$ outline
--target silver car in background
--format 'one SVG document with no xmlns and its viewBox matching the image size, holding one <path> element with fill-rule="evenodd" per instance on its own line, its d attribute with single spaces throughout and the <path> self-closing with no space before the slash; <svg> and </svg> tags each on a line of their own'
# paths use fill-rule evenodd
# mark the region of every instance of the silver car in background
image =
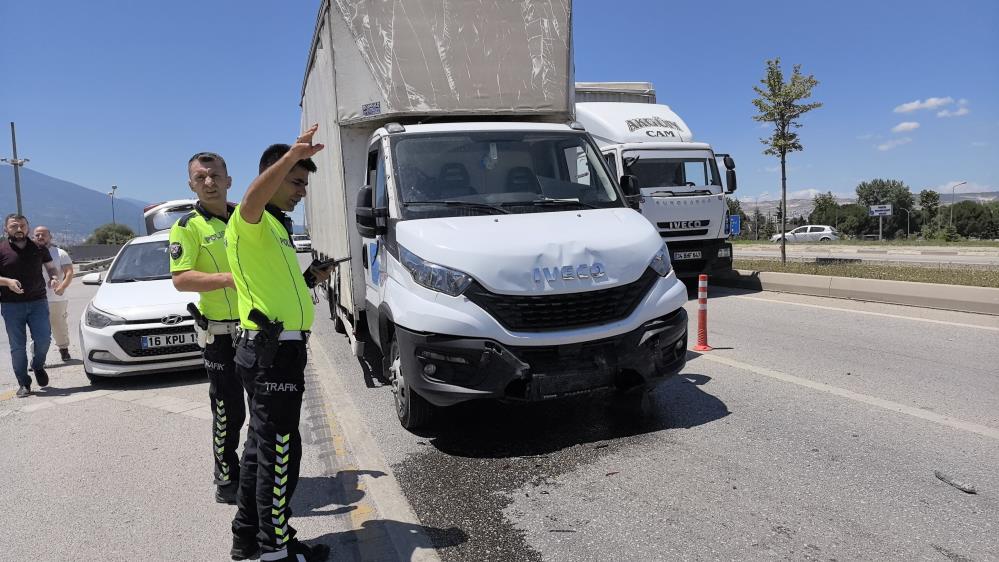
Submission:
<svg viewBox="0 0 999 562">
<path fill-rule="evenodd" d="M 794 229 L 786 233 L 787 243 L 804 242 L 826 242 L 840 240 L 840 233 L 833 227 L 826 225 L 805 225 Z M 776 234 L 771 237 L 771 242 L 779 242 L 781 238 L 781 234 Z"/>
</svg>

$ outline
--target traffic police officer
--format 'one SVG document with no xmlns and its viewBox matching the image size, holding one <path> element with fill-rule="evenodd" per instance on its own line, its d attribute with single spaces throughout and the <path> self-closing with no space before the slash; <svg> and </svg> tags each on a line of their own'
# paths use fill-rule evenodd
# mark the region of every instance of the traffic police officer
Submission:
<svg viewBox="0 0 999 562">
<path fill-rule="evenodd" d="M 235 286 L 226 255 L 224 241 L 226 227 L 233 210 L 227 202 L 226 195 L 232 181 L 223 158 L 216 153 L 203 152 L 193 155 L 188 163 L 189 185 L 198 198 L 194 211 L 178 220 L 171 228 L 169 240 L 170 266 L 174 286 L 179 291 L 199 292 L 201 296 L 195 313 L 199 343 L 203 349 L 204 361 L 209 379 L 209 393 L 213 415 L 212 444 L 217 502 L 235 505 L 238 486 L 239 464 L 236 452 L 241 428 L 245 420 L 245 406 L 241 381 L 235 372 L 233 336 L 238 325 L 238 307 Z"/>
<path fill-rule="evenodd" d="M 227 251 L 238 294 L 241 332 L 237 338 L 236 365 L 250 400 L 250 425 L 242 460 L 237 512 L 232 525 L 233 536 L 232 559 L 249 559 L 259 547 L 261 561 L 278 560 L 305 562 L 326 560 L 330 548 L 321 544 L 308 546 L 295 539 L 296 531 L 289 525 L 291 499 L 298 480 L 302 448 L 298 425 L 305 386 L 306 342 L 313 320 L 314 308 L 291 239 L 291 220 L 287 215 L 305 195 L 310 172 L 317 171 L 311 157 L 324 148 L 311 142 L 319 125 L 314 125 L 299 137 L 294 145 L 273 145 L 264 151 L 259 164 L 260 175 L 251 183 L 240 205 L 235 208 L 226 231 Z M 329 270 L 311 271 L 320 283 L 329 278 Z"/>
</svg>

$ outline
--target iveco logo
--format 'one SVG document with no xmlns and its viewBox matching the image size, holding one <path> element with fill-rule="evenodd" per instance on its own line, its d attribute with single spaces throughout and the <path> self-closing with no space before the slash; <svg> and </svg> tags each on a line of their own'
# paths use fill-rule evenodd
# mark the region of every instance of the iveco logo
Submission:
<svg viewBox="0 0 999 562">
<path fill-rule="evenodd" d="M 599 278 L 606 276 L 604 265 L 598 262 L 591 265 L 583 264 L 576 266 L 566 266 L 550 268 L 534 268 L 533 274 L 535 283 L 542 284 L 546 279 L 549 284 L 554 284 L 558 279 L 565 280 Z"/>
<path fill-rule="evenodd" d="M 160 323 L 168 325 L 175 325 L 183 321 L 183 317 L 176 315 L 169 315 L 161 318 Z"/>
<path fill-rule="evenodd" d="M 667 231 L 686 230 L 702 228 L 707 227 L 710 221 L 706 220 L 692 220 L 688 221 L 674 221 L 659 223 L 660 228 Z"/>
</svg>

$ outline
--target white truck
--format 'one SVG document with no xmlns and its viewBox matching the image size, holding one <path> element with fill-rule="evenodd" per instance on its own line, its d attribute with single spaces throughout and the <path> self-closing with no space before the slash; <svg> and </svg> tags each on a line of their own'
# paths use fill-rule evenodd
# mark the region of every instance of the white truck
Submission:
<svg viewBox="0 0 999 562">
<path fill-rule="evenodd" d="M 653 84 L 640 82 L 576 82 L 576 118 L 593 137 L 613 175 L 618 176 L 625 193 L 639 198 L 641 212 L 656 228 L 669 247 L 674 268 L 680 277 L 691 277 L 703 273 L 715 273 L 732 269 L 732 246 L 727 240 L 730 234 L 730 225 L 725 195 L 736 190 L 735 163 L 729 155 L 716 155 L 709 144 L 694 142 L 691 131 L 683 120 L 666 105 L 657 104 Z M 726 190 L 719 175 L 716 157 L 723 158 L 726 169 Z"/>
<path fill-rule="evenodd" d="M 302 127 L 320 123 L 315 142 L 325 143 L 306 197 L 306 218 L 316 258 L 350 258 L 336 269 L 326 292 L 337 328 L 347 335 L 358 356 L 366 343 L 381 350 L 383 374 L 391 381 L 399 421 L 409 429 L 425 423 L 436 408 L 478 398 L 535 401 L 604 389 L 635 390 L 635 396 L 684 367 L 687 341 L 686 289 L 673 273 L 664 241 L 641 215 L 629 206 L 590 136 L 572 118 L 571 4 L 551 1 L 424 3 L 422 10 L 393 10 L 395 2 L 324 1 L 317 21 L 302 94 Z"/>
</svg>

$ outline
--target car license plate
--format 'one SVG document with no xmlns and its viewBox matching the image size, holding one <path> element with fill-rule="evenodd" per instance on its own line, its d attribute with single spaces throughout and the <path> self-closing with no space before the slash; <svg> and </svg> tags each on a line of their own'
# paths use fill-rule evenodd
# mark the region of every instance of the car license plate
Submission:
<svg viewBox="0 0 999 562">
<path fill-rule="evenodd" d="M 186 333 L 152 335 L 142 336 L 140 344 L 142 349 L 150 349 L 180 346 L 197 343 L 197 338 L 195 332 L 184 332 Z"/>
<path fill-rule="evenodd" d="M 673 259 L 676 261 L 701 259 L 702 255 L 701 251 L 697 251 L 673 252 Z"/>
</svg>

